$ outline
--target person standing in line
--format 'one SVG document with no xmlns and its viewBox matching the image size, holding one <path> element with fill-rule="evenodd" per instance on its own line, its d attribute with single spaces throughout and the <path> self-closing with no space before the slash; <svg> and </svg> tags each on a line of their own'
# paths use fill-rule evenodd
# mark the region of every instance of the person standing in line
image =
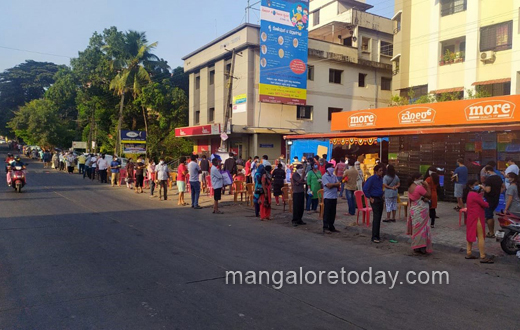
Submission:
<svg viewBox="0 0 520 330">
<path fill-rule="evenodd" d="M 83 172 L 83 179 L 85 179 L 86 175 L 90 180 L 91 174 L 91 155 L 87 154 L 85 156 L 86 160 L 85 161 L 85 169 Z"/>
<path fill-rule="evenodd" d="M 133 159 L 128 159 L 128 162 L 126 166 L 127 176 L 126 180 L 126 184 L 129 189 L 133 189 L 132 184 L 134 183 L 135 169 L 135 165 L 132 160 Z"/>
<path fill-rule="evenodd" d="M 202 171 L 196 161 L 198 156 L 192 154 L 190 163 L 188 164 L 189 180 L 190 187 L 191 191 L 191 195 L 192 203 L 191 207 L 195 209 L 203 209 L 199 206 L 200 186 L 199 176 Z"/>
<path fill-rule="evenodd" d="M 323 174 L 322 180 L 324 192 L 323 195 L 324 206 L 323 223 L 323 232 L 325 233 L 328 231 L 332 233 L 335 232 L 340 232 L 334 228 L 334 224 L 336 216 L 337 203 L 338 193 L 338 189 L 341 185 L 340 181 L 334 173 L 334 168 L 333 164 L 328 163 L 326 166 L 326 172 L 324 176 Z"/>
<path fill-rule="evenodd" d="M 165 162 L 163 158 L 161 158 L 158 165 L 156 167 L 156 174 L 160 189 L 164 194 L 164 201 L 168 200 L 167 199 L 168 183 L 170 172 L 168 166 Z"/>
<path fill-rule="evenodd" d="M 272 179 L 271 174 L 272 168 L 271 164 L 264 167 L 261 179 L 261 183 L 263 191 L 259 198 L 260 211 L 260 215 L 261 221 L 267 220 L 271 220 L 271 185 Z"/>
<path fill-rule="evenodd" d="M 199 165 L 201 169 L 202 173 L 201 177 L 202 179 L 202 191 L 206 191 L 207 187 L 207 180 L 211 180 L 210 173 L 210 163 L 207 159 L 207 155 L 202 155 L 202 159 L 199 161 Z"/>
<path fill-rule="evenodd" d="M 507 176 L 507 174 L 512 173 L 516 174 L 518 177 L 520 171 L 519 167 L 513 159 L 509 157 L 509 158 L 506 159 L 506 165 L 507 167 L 504 173 L 504 176 Z M 509 186 L 509 182 L 506 181 L 505 185 L 507 189 Z"/>
<path fill-rule="evenodd" d="M 278 206 L 280 205 L 279 198 L 280 194 L 282 197 L 282 201 L 285 202 L 283 198 L 282 189 L 284 187 L 285 179 L 286 175 L 281 162 L 279 162 L 276 169 L 272 172 L 273 188 L 273 194 L 275 197 L 276 205 Z"/>
<path fill-rule="evenodd" d="M 494 232 L 495 226 L 494 213 L 499 204 L 500 196 L 505 189 L 505 186 L 501 178 L 495 173 L 493 168 L 488 165 L 485 169 L 488 176 L 484 183 L 484 189 L 485 193 L 484 196 L 487 202 L 489 207 L 486 208 L 485 211 L 486 220 L 488 225 L 488 232 L 486 236 L 488 238 L 495 238 Z"/>
<path fill-rule="evenodd" d="M 74 170 L 74 157 L 72 153 L 68 153 L 66 156 L 65 160 L 67 168 L 68 174 L 73 174 Z"/>
<path fill-rule="evenodd" d="M 248 159 L 245 164 L 245 168 L 244 169 L 246 177 L 246 183 L 252 183 L 251 173 L 251 169 L 252 157 L 248 157 Z"/>
<path fill-rule="evenodd" d="M 380 243 L 381 240 L 380 235 L 380 227 L 383 210 L 383 169 L 381 165 L 376 165 L 374 168 L 374 175 L 369 178 L 366 182 L 363 187 L 363 191 L 365 195 L 370 201 L 373 211 L 372 234 L 372 243 Z"/>
<path fill-rule="evenodd" d="M 86 160 L 85 154 L 81 154 L 78 158 L 79 172 L 79 174 L 83 174 L 85 170 L 85 166 Z"/>
<path fill-rule="evenodd" d="M 435 222 L 435 220 L 437 216 L 436 214 L 436 210 L 438 202 L 438 195 L 437 190 L 439 186 L 440 182 L 439 181 L 439 176 L 436 172 L 432 172 L 425 181 L 428 185 L 430 188 L 431 194 L 429 214 L 430 218 L 430 228 L 434 228 Z"/>
<path fill-rule="evenodd" d="M 120 187 L 120 174 L 121 164 L 117 157 L 117 156 L 114 155 L 113 159 L 110 165 L 111 177 L 111 186 L 113 187 L 117 184 L 118 187 Z"/>
<path fill-rule="evenodd" d="M 341 199 L 345 199 L 347 198 L 343 196 L 343 192 L 345 191 L 344 186 L 345 188 L 345 183 L 343 180 L 345 171 L 347 168 L 347 164 L 345 163 L 345 159 L 346 158 L 342 157 L 335 167 L 335 174 L 337 177 L 341 184 L 339 197 L 343 198 Z"/>
<path fill-rule="evenodd" d="M 136 166 L 135 169 L 136 178 L 135 189 L 135 193 L 143 193 L 144 173 L 146 166 L 145 166 L 143 158 L 140 156 L 137 160 Z"/>
<path fill-rule="evenodd" d="M 387 212 L 386 220 L 383 220 L 383 222 L 396 222 L 395 218 L 397 209 L 398 188 L 400 187 L 400 182 L 399 178 L 396 174 L 395 169 L 393 165 L 388 165 L 387 169 L 387 173 L 383 179 L 384 195 L 386 207 L 386 214 Z M 389 217 L 392 212 L 392 218 Z"/>
<path fill-rule="evenodd" d="M 259 161 L 259 157 L 257 156 L 255 156 L 251 164 L 251 169 L 252 183 L 255 183 L 255 179 L 257 170 L 259 166 L 261 164 Z"/>
<path fill-rule="evenodd" d="M 485 251 L 485 240 L 484 236 L 485 226 L 485 209 L 489 207 L 488 203 L 482 199 L 481 188 L 478 184 L 478 180 L 469 180 L 464 191 L 464 196 L 466 200 L 467 208 L 466 233 L 467 251 L 466 259 L 477 259 L 477 257 L 472 254 L 473 243 L 478 239 L 478 247 L 480 255 L 480 263 L 492 264 L 494 261 L 486 256 Z"/>
<path fill-rule="evenodd" d="M 322 189 L 322 176 L 320 170 L 319 172 L 319 167 L 318 163 L 314 163 L 312 171 L 308 173 L 306 177 L 307 179 L 308 195 L 306 207 L 306 211 L 311 211 L 317 212 L 318 202 L 319 202 L 318 193 L 319 190 Z"/>
<path fill-rule="evenodd" d="M 463 195 L 463 191 L 467 183 L 468 177 L 468 170 L 464 163 L 463 159 L 459 158 L 457 161 L 458 166 L 452 174 L 452 180 L 454 183 L 454 197 L 457 198 L 458 205 L 454 208 L 457 212 L 464 207 L 462 199 Z"/>
<path fill-rule="evenodd" d="M 59 170 L 59 157 L 58 152 L 55 152 L 52 157 L 52 163 L 54 167 L 55 170 Z"/>
<path fill-rule="evenodd" d="M 91 179 L 92 181 L 95 180 L 97 169 L 97 164 L 98 158 L 94 153 L 91 158 Z"/>
<path fill-rule="evenodd" d="M 509 186 L 506 191 L 506 205 L 504 211 L 506 213 L 510 212 L 517 215 L 520 215 L 520 199 L 518 191 L 519 177 L 515 173 L 511 172 L 507 176 L 506 181 L 507 179 Z"/>
<path fill-rule="evenodd" d="M 60 152 L 59 156 L 59 160 L 60 164 L 59 169 L 60 171 L 64 171 L 65 165 L 65 157 L 64 152 Z"/>
<path fill-rule="evenodd" d="M 231 176 L 232 178 L 237 172 L 237 167 L 236 160 L 234 157 L 234 153 L 232 152 L 229 153 L 229 158 L 225 160 L 224 165 L 224 171 L 227 171 Z M 229 194 L 233 193 L 232 192 L 232 185 L 230 185 L 229 188 Z M 225 193 L 226 186 L 223 187 L 223 192 Z"/>
<path fill-rule="evenodd" d="M 293 226 L 303 225 L 307 224 L 302 220 L 305 204 L 304 206 L 305 199 L 304 195 L 305 193 L 304 189 L 305 185 L 305 176 L 303 166 L 301 163 L 296 166 L 296 172 L 292 175 L 291 180 L 292 189 L 293 195 L 293 217 L 292 222 Z"/>
<path fill-rule="evenodd" d="M 147 172 L 148 179 L 150 186 L 150 197 L 152 198 L 157 196 L 154 195 L 156 176 L 156 165 L 153 159 L 151 157 L 148 161 Z"/>
<path fill-rule="evenodd" d="M 356 207 L 355 192 L 357 189 L 358 175 L 359 175 L 352 161 L 349 161 L 349 168 L 344 171 L 344 175 L 342 179 L 345 183 L 345 188 L 348 205 L 348 215 L 355 215 Z"/>
<path fill-rule="evenodd" d="M 222 214 L 224 213 L 218 209 L 218 204 L 221 199 L 223 183 L 223 176 L 220 170 L 220 160 L 216 158 L 212 159 L 212 164 L 210 178 L 214 193 L 214 199 L 213 212 L 211 213 L 218 214 Z"/>
<path fill-rule="evenodd" d="M 255 169 L 254 182 L 255 186 L 254 187 L 254 196 L 253 200 L 255 208 L 255 215 L 256 217 L 260 217 L 260 196 L 264 193 L 264 189 L 262 185 L 262 178 L 265 171 L 265 167 L 261 164 Z"/>
<path fill-rule="evenodd" d="M 407 225 L 407 233 L 412 234 L 412 241 L 411 246 L 414 252 L 422 254 L 431 253 L 432 251 L 432 247 L 431 230 L 429 224 L 429 200 L 431 197 L 431 191 L 429 186 L 423 181 L 421 173 L 416 173 L 412 175 L 408 190 L 409 194 L 410 210 L 410 216 Z"/>
<path fill-rule="evenodd" d="M 179 162 L 179 164 L 177 172 L 177 186 L 179 194 L 178 203 L 179 206 L 186 206 L 187 204 L 184 199 L 186 190 L 186 175 L 188 174 L 188 170 L 186 166 L 186 157 L 180 157 Z"/>
<path fill-rule="evenodd" d="M 45 150 L 43 157 L 44 167 L 45 168 L 50 168 L 51 166 L 52 155 L 49 150 Z"/>
<path fill-rule="evenodd" d="M 100 174 L 100 182 L 103 183 L 108 183 L 107 178 L 108 161 L 105 159 L 105 155 L 103 154 L 99 160 L 98 158 L 98 170 Z"/>
<path fill-rule="evenodd" d="M 265 166 L 263 167 L 270 166 L 271 164 L 268 159 L 268 156 L 267 155 L 263 155 L 262 158 L 262 164 Z"/>
<path fill-rule="evenodd" d="M 358 161 L 357 160 L 354 164 L 354 166 L 356 170 L 358 173 L 356 185 L 357 185 L 357 190 L 363 191 L 364 178 L 364 174 L 361 168 L 361 163 Z"/>
</svg>

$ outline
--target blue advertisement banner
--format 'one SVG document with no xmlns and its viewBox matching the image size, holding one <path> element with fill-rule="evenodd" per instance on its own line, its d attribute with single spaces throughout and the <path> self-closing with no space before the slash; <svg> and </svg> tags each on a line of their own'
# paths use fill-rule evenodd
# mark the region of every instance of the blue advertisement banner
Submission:
<svg viewBox="0 0 520 330">
<path fill-rule="evenodd" d="M 261 0 L 261 9 L 260 50 L 260 101 L 263 102 L 302 105 L 306 105 L 307 74 L 308 46 L 309 0 Z"/>
<path fill-rule="evenodd" d="M 138 143 L 145 144 L 146 142 L 146 132 L 144 131 L 135 131 L 121 130 L 120 133 L 120 137 L 121 143 L 131 143 L 133 144 Z"/>
</svg>

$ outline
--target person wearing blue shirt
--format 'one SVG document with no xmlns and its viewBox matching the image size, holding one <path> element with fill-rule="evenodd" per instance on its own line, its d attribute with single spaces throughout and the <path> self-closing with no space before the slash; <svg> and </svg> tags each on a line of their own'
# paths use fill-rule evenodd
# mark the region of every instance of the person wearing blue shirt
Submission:
<svg viewBox="0 0 520 330">
<path fill-rule="evenodd" d="M 457 211 L 464 207 L 464 204 L 462 199 L 464 187 L 466 186 L 468 178 L 468 169 L 464 164 L 464 160 L 461 158 L 457 159 L 458 166 L 452 174 L 452 181 L 455 181 L 454 188 L 454 197 L 457 197 L 458 204 L 455 208 Z"/>
<path fill-rule="evenodd" d="M 120 185 L 120 179 L 119 181 L 120 176 L 120 172 L 121 164 L 117 157 L 118 156 L 114 156 L 112 162 L 110 163 L 111 177 L 111 184 L 113 188 L 115 185 L 116 182 L 119 187 Z"/>
<path fill-rule="evenodd" d="M 369 178 L 366 182 L 363 187 L 363 191 L 365 195 L 370 201 L 373 212 L 372 235 L 372 242 L 376 243 L 380 243 L 380 228 L 381 220 L 383 212 L 383 169 L 382 165 L 376 165 L 374 168 L 374 175 Z"/>
<path fill-rule="evenodd" d="M 338 192 L 338 188 L 342 185 L 334 173 L 334 169 L 333 164 L 327 163 L 325 167 L 327 172 L 322 176 L 322 182 L 324 191 L 323 196 L 324 205 L 323 224 L 323 232 L 326 233 L 327 231 L 334 232 L 340 232 L 334 228 L 334 224 L 336 215 Z"/>
</svg>

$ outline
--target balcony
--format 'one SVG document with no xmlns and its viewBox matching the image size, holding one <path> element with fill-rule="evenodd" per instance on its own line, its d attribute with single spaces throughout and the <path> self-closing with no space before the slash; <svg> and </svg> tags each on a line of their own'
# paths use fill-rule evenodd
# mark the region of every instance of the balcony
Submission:
<svg viewBox="0 0 520 330">
<path fill-rule="evenodd" d="M 451 52 L 447 50 L 444 55 L 442 55 L 439 61 L 439 66 L 452 65 L 450 64 L 463 63 L 465 60 L 465 55 L 464 51 L 455 52 Z"/>
</svg>

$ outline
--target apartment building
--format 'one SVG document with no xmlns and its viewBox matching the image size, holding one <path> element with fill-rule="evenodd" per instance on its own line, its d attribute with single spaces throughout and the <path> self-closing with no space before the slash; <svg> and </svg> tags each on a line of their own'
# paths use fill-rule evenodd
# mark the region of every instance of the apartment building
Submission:
<svg viewBox="0 0 520 330">
<path fill-rule="evenodd" d="M 265 103 L 259 102 L 260 36 L 260 27 L 252 24 L 244 24 L 184 57 L 184 69 L 190 76 L 189 107 L 189 127 L 177 129 L 176 136 L 192 138 L 197 153 L 214 153 L 223 145 L 227 151 L 234 151 L 241 157 L 267 154 L 272 159 L 286 153 L 284 135 L 329 132 L 332 113 L 346 111 L 374 108 L 388 105 L 392 92 L 392 53 L 393 27 L 390 19 L 366 13 L 371 7 L 362 1 L 348 0 L 329 1 L 321 0 L 310 0 L 309 31 L 307 102 L 305 106 Z M 229 76 L 232 76 L 231 97 L 228 93 Z M 231 118 L 225 132 L 226 117 Z M 236 53 L 234 66 L 232 62 L 232 52 Z M 232 108 L 227 116 L 225 111 Z"/>
<path fill-rule="evenodd" d="M 393 89 L 395 93 L 406 97 L 412 89 L 415 98 L 428 94 L 457 93 L 459 98 L 468 97 L 472 95 L 495 96 L 518 94 L 519 90 L 518 78 L 520 70 L 520 45 L 517 41 L 520 32 L 518 22 L 520 11 L 520 0 L 450 0 L 428 1 L 396 0 L 393 21 L 394 38 L 393 75 Z"/>
</svg>

